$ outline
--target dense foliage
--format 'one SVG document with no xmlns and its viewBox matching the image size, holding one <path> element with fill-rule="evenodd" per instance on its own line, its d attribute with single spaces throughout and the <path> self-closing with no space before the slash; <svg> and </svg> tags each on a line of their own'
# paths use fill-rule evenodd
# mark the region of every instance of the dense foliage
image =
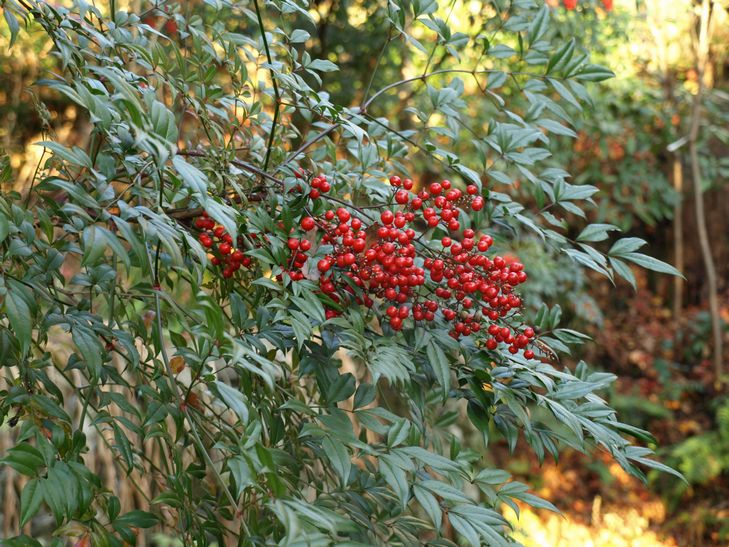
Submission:
<svg viewBox="0 0 729 547">
<path fill-rule="evenodd" d="M 0 355 L 7 386 L 0 394 L 0 416 L 17 431 L 16 443 L 1 460 L 28 479 L 19 497 L 22 527 L 47 507 L 57 543 L 71 537 L 96 545 L 134 543 L 141 529 L 155 529 L 194 545 L 212 543 L 329 545 L 332 541 L 365 544 L 508 544 L 509 532 L 501 505 L 518 509 L 516 502 L 557 510 L 482 457 L 487 443 L 503 437 L 512 450 L 533 450 L 540 460 L 567 447 L 588 452 L 599 446 L 631 473 L 642 478 L 644 466 L 673 472 L 625 437 L 653 444 L 649 433 L 623 423 L 597 393 L 616 379 L 580 363 L 573 372 L 559 365 L 559 356 L 588 337 L 560 326 L 560 307 L 525 302 L 519 288 L 540 279 L 511 252 L 514 240 L 537 246 L 547 255 L 613 279 L 635 282 L 630 263 L 675 275 L 673 267 L 639 252 L 644 240 L 612 237 L 619 229 L 611 224 L 585 224 L 574 234 L 564 219 L 584 216 L 599 188 L 569 182 L 570 174 L 550 154 L 556 140 L 574 137 L 573 119 L 589 100 L 587 85 L 611 77 L 574 39 L 562 37 L 551 24 L 552 7 L 528 0 L 469 3 L 471 22 L 452 29 L 448 7 L 421 0 L 338 6 L 382 24 L 376 39 L 380 50 L 365 80 L 340 75 L 337 64 L 362 63 L 357 40 L 332 58 L 317 58 L 314 35 L 322 13 L 295 1 L 158 3 L 139 14 L 112 3 L 111 14 L 79 1 L 64 7 L 44 2 L 6 0 L 3 13 L 13 37 L 23 25 L 48 37 L 58 67 L 37 84 L 83 109 L 91 127 L 88 141 L 77 147 L 48 135 L 34 185 L 25 195 L 5 191 L 0 198 L 1 307 Z M 122 509 L 115 486 L 85 456 L 93 443 L 107 443 L 143 506 Z M 483 440 L 478 450 L 468 449 L 450 427 L 463 412 Z M 467 87 L 486 97 L 476 110 L 463 96 Z M 399 75 L 387 58 L 395 52 L 409 63 Z M 28 536 L 7 540 L 8 545 L 34 544 Z"/>
</svg>

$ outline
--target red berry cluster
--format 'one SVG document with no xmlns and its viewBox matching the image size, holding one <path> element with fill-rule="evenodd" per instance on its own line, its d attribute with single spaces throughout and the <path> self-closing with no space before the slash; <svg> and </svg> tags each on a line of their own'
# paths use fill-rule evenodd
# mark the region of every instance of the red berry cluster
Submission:
<svg viewBox="0 0 729 547">
<path fill-rule="evenodd" d="M 354 206 L 330 208 L 317 215 L 307 212 L 298 224 L 306 236 L 288 237 L 287 246 L 291 253 L 281 268 L 294 281 L 317 277 L 320 291 L 338 305 L 326 307 L 326 318 L 334 317 L 345 302 L 352 301 L 370 308 L 378 301 L 385 303 L 384 319 L 393 330 L 401 330 L 409 317 L 418 322 L 434 321 L 438 314 L 451 324 L 450 334 L 454 339 L 474 335 L 491 351 L 503 342 L 512 354 L 524 349 L 525 358 L 534 358 L 533 350 L 526 349 L 536 334 L 531 327 L 513 328 L 511 315 L 522 307 L 522 300 L 513 290 L 527 279 L 523 265 L 513 257 L 486 256 L 494 238 L 468 228 L 462 229 L 460 217 L 466 210 L 480 211 L 486 204 L 475 185 L 468 185 L 465 192 L 456 188 L 447 180 L 430 184 L 427 188 L 415 193 L 413 180 L 392 176 L 389 181 L 394 190 L 391 203 L 377 215 Z M 212 263 L 219 264 L 225 259 L 224 277 L 229 277 L 242 265 L 250 266 L 250 259 L 239 250 L 232 250 L 230 237 L 205 216 L 196 220 L 195 226 L 204 230 L 200 235 L 201 244 L 213 250 Z M 311 179 L 309 197 L 316 201 L 331 189 L 326 177 L 319 175 Z M 438 229 L 448 234 L 440 237 L 437 250 L 419 240 L 424 229 Z M 309 257 L 324 249 L 326 253 L 316 264 L 316 269 L 307 266 Z"/>
<path fill-rule="evenodd" d="M 311 189 L 309 192 L 309 197 L 314 200 L 319 199 L 323 194 L 327 194 L 330 190 L 331 186 L 327 179 L 326 175 L 321 174 L 312 178 L 310 182 Z M 302 168 L 294 172 L 294 176 L 298 179 L 302 179 L 306 177 L 306 173 Z M 301 185 L 297 185 L 291 192 L 301 192 L 302 189 Z"/>
<path fill-rule="evenodd" d="M 194 220 L 194 226 L 201 231 L 198 238 L 201 244 L 208 250 L 211 263 L 222 268 L 222 275 L 226 278 L 230 278 L 242 267 L 247 268 L 251 266 L 252 260 L 239 248 L 234 247 L 232 236 L 220 225 L 216 225 L 213 219 L 209 217 L 207 213 L 203 211 L 202 215 Z"/>
<path fill-rule="evenodd" d="M 287 245 L 288 249 L 291 251 L 291 255 L 287 265 L 284 269 L 284 272 L 288 273 L 293 281 L 303 280 L 305 276 L 302 270 L 308 258 L 306 252 L 310 250 L 312 246 L 311 240 L 292 238 L 288 238 Z M 279 276 L 279 280 L 281 280 L 283 276 Z"/>
<path fill-rule="evenodd" d="M 311 189 L 309 195 L 310 199 L 317 199 L 323 194 L 328 193 L 331 187 L 325 175 L 318 175 L 320 176 L 313 177 L 310 183 Z"/>
<path fill-rule="evenodd" d="M 397 208 L 386 208 L 375 221 L 365 212 L 354 208 L 353 212 L 343 207 L 328 210 L 320 217 L 305 216 L 299 224 L 304 231 L 321 230 L 321 245 L 331 245 L 332 250 L 317 262 L 320 290 L 338 303 L 346 296 L 370 308 L 376 299 L 391 303 L 385 309 L 389 326 L 398 331 L 410 316 L 416 321 L 433 321 L 439 309 L 443 317 L 453 325 L 450 335 L 456 339 L 478 333 L 486 326 L 485 345 L 493 350 L 501 343 L 506 343 L 513 354 L 525 348 L 534 336 L 534 331 L 529 327 L 520 332 L 498 325 L 512 310 L 519 310 L 523 302 L 512 290 L 528 278 L 521 263 L 497 256 L 492 259 L 485 254 L 494 242 L 488 234 L 479 236 L 470 228 L 461 231 L 460 215 L 467 209 L 478 212 L 486 205 L 475 185 L 467 186 L 466 192 L 453 188 L 449 180 L 431 184 L 428 189 L 412 194 L 413 180 L 392 176 L 389 183 L 397 189 L 392 196 Z M 442 250 L 433 250 L 419 245 L 414 227 L 424 224 L 431 228 L 439 227 L 451 233 L 440 240 Z M 335 316 L 338 312 L 329 308 L 327 317 Z M 534 357 L 532 350 L 525 350 L 526 358 Z"/>
</svg>

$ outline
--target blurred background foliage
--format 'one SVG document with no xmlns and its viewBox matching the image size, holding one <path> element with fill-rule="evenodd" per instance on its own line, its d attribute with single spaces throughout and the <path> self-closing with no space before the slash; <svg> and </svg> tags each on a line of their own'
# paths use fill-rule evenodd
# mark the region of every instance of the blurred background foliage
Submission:
<svg viewBox="0 0 729 547">
<path fill-rule="evenodd" d="M 625 283 L 616 287 L 603 278 L 586 274 L 564 256 L 552 256 L 537 239 L 523 235 L 516 248 L 509 247 L 530 270 L 527 299 L 533 310 L 546 301 L 560 302 L 563 317 L 591 333 L 597 343 L 584 346 L 583 355 L 594 365 L 621 377 L 609 398 L 627 422 L 656 433 L 664 460 L 687 476 L 687 485 L 657 475 L 647 491 L 606 460 L 588 465 L 585 457 L 568 453 L 562 460 L 539 467 L 535 460 L 514 459 L 503 446 L 492 446 L 493 461 L 539 485 L 538 493 L 567 509 L 566 518 L 524 512 L 518 524 L 521 539 L 528 545 L 558 545 L 567 540 L 582 545 L 716 545 L 729 543 L 729 398 L 709 360 L 710 331 L 704 269 L 698 247 L 686 156 L 681 140 L 689 133 L 691 102 L 698 85 L 693 52 L 697 2 L 682 0 L 589 1 L 567 2 L 548 0 L 564 38 L 576 37 L 594 52 L 594 61 L 611 68 L 618 76 L 592 92 L 592 106 L 579 116 L 573 134 L 551 140 L 554 165 L 569 165 L 575 181 L 600 187 L 589 221 L 615 224 L 634 236 L 648 239 L 653 256 L 674 263 L 677 239 L 683 247 L 684 290 L 677 303 L 671 279 L 640 272 L 635 293 Z M 341 72 L 323 74 L 324 88 L 340 104 L 363 103 L 371 90 L 350 82 L 368 82 L 367 74 L 375 74 L 371 89 L 438 69 L 459 36 L 455 34 L 435 48 L 426 65 L 403 55 L 407 45 L 388 36 L 384 3 L 355 0 L 311 0 L 315 26 L 302 18 L 301 25 L 312 37 L 302 46 L 314 57 L 335 60 Z M 0 144 L 9 159 L 17 190 L 27 185 L 41 159 L 41 148 L 31 145 L 52 135 L 69 144 L 84 145 L 86 119 L 65 98 L 46 87 L 40 97 L 32 83 L 56 68 L 43 32 L 22 33 L 13 50 L 7 25 L 0 25 Z M 718 276 L 724 339 L 729 321 L 729 23 L 726 2 L 712 2 L 713 28 L 709 68 L 703 75 L 707 93 L 699 148 L 704 174 L 706 214 Z M 474 145 L 467 133 L 481 126 L 483 133 L 500 114 L 489 96 L 471 76 L 450 84 L 469 99 L 471 126 L 450 128 L 451 134 L 434 134 L 471 166 L 483 165 L 486 155 Z M 474 0 L 456 0 L 443 4 L 441 16 L 453 28 L 469 34 L 481 32 L 485 49 L 494 28 L 481 28 L 487 4 Z M 403 128 L 417 112 L 412 102 L 438 100 L 418 87 L 427 83 L 414 82 L 380 98 L 375 115 L 396 117 Z M 408 157 L 408 169 L 423 174 L 423 184 L 439 175 L 427 155 Z M 509 193 L 518 194 L 520 181 L 490 181 L 493 191 L 509 185 Z M 477 434 L 455 417 L 452 427 L 462 429 L 464 438 Z M 464 53 L 476 61 L 484 52 L 474 49 Z M 164 30 L 164 17 L 146 21 Z M 302 135 L 314 120 L 299 120 Z M 676 181 L 676 161 L 685 181 Z M 190 1 L 184 9 L 193 10 L 198 2 Z"/>
</svg>

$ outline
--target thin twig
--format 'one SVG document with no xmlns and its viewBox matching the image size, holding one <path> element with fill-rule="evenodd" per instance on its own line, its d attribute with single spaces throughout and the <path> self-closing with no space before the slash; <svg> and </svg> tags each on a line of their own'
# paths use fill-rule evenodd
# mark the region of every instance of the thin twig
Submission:
<svg viewBox="0 0 729 547">
<path fill-rule="evenodd" d="M 690 132 L 689 137 L 689 151 L 697 225 L 700 247 L 706 272 L 708 294 L 713 340 L 713 362 L 715 370 L 715 384 L 720 387 L 723 381 L 723 342 L 721 330 L 721 319 L 718 300 L 717 275 L 707 228 L 704 207 L 703 190 L 701 186 L 702 178 L 701 168 L 698 151 L 698 142 L 701 119 L 702 104 L 704 93 L 704 81 L 706 67 L 708 63 L 710 51 L 711 27 L 711 0 L 702 0 L 699 24 L 699 32 L 696 44 L 696 66 L 698 89 L 692 103 Z"/>
<path fill-rule="evenodd" d="M 263 169 L 266 170 L 268 166 L 281 107 L 280 103 L 281 99 L 271 54 L 261 13 L 258 0 L 254 0 L 255 10 L 268 62 L 274 91 L 275 101 L 275 106 L 271 129 L 268 140 Z"/>
</svg>

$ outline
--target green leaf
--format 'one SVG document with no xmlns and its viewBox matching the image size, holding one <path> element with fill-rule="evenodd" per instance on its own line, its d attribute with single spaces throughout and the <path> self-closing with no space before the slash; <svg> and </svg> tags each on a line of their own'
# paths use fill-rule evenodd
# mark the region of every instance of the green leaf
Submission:
<svg viewBox="0 0 729 547">
<path fill-rule="evenodd" d="M 4 307 L 14 334 L 17 338 L 20 344 L 22 353 L 26 354 L 29 349 L 31 341 L 33 318 L 30 308 L 19 292 L 11 287 L 6 293 L 4 299 Z"/>
<path fill-rule="evenodd" d="M 0 184 L 10 182 L 13 176 L 13 171 L 9 156 L 6 154 L 2 154 L 0 157 Z"/>
<path fill-rule="evenodd" d="M 113 523 L 114 528 L 121 527 L 150 528 L 156 525 L 159 521 L 158 517 L 150 512 L 139 510 L 134 510 L 126 513 L 116 519 Z"/>
<path fill-rule="evenodd" d="M 6 6 L 3 10 L 3 15 L 7 23 L 10 30 L 11 36 L 9 44 L 9 47 L 12 48 L 17 38 L 19 31 L 19 24 L 17 19 L 15 15 Z"/>
<path fill-rule="evenodd" d="M 306 31 L 301 29 L 296 29 L 290 34 L 289 40 L 293 43 L 301 43 L 306 42 L 310 38 L 310 34 Z"/>
<path fill-rule="evenodd" d="M 329 437 L 325 437 L 322 442 L 322 447 L 332 466 L 342 480 L 342 487 L 346 487 L 349 481 L 352 464 L 349 452 L 344 443 L 338 441 L 336 442 Z"/>
<path fill-rule="evenodd" d="M 207 197 L 208 180 L 206 175 L 196 167 L 187 162 L 183 157 L 178 155 L 172 159 L 172 163 L 186 185 L 197 197 L 202 197 L 203 203 Z"/>
<path fill-rule="evenodd" d="M 546 69 L 546 73 L 549 74 L 560 66 L 568 63 L 574 53 L 575 45 L 575 39 L 573 38 L 560 47 L 550 59 Z"/>
<path fill-rule="evenodd" d="M 310 339 L 312 331 L 312 325 L 308 318 L 302 313 L 297 310 L 290 310 L 290 320 L 292 328 L 293 329 L 297 345 L 299 349 L 303 348 L 305 343 Z"/>
<path fill-rule="evenodd" d="M 630 261 L 638 265 L 650 270 L 680 277 L 684 276 L 674 267 L 664 262 L 649 256 L 639 253 L 629 252 L 620 254 L 620 258 Z"/>
<path fill-rule="evenodd" d="M 634 455 L 630 452 L 648 454 L 652 452 L 648 449 L 639 447 L 630 447 L 627 455 L 630 460 L 648 467 L 674 476 L 680 479 L 686 484 L 688 484 L 688 482 L 684 476 L 678 471 L 658 461 L 646 457 Z"/>
<path fill-rule="evenodd" d="M 112 423 L 116 446 L 124 458 L 127 468 L 126 472 L 127 476 L 132 472 L 134 464 L 134 453 L 131 444 L 119 425 L 116 423 Z"/>
<path fill-rule="evenodd" d="M 504 535 L 506 522 L 500 514 L 490 509 L 489 509 L 469 503 L 455 505 L 450 510 L 449 517 L 463 518 L 481 537 L 487 545 L 498 547 L 513 545 L 513 542 L 507 541 Z M 480 545 L 480 542 L 475 545 Z"/>
<path fill-rule="evenodd" d="M 614 271 L 621 277 L 625 280 L 629 282 L 634 289 L 638 288 L 637 287 L 636 279 L 630 267 L 624 262 L 616 258 L 609 257 L 609 262 Z"/>
<path fill-rule="evenodd" d="M 563 83 L 558 80 L 553 78 L 549 78 L 548 81 L 562 98 L 564 99 L 577 109 L 582 111 L 582 106 L 572 93 Z"/>
<path fill-rule="evenodd" d="M 376 386 L 366 383 L 361 383 L 357 388 L 354 399 L 353 409 L 355 410 L 368 405 L 374 401 L 377 393 Z"/>
<path fill-rule="evenodd" d="M 327 391 L 326 399 L 330 405 L 348 399 L 355 391 L 356 385 L 356 381 L 354 377 L 351 373 L 346 373 L 336 377 L 336 378 Z"/>
<path fill-rule="evenodd" d="M 70 475 L 62 470 L 57 466 L 49 470 L 48 476 L 43 483 L 43 488 L 44 500 L 53 514 L 56 522 L 60 524 L 64 516 L 68 514 L 71 501 L 70 496 L 74 488 L 70 483 Z"/>
<path fill-rule="evenodd" d="M 406 440 L 409 434 L 411 426 L 410 422 L 405 419 L 400 419 L 392 424 L 388 431 L 386 443 L 389 448 L 392 448 L 397 446 Z"/>
<path fill-rule="evenodd" d="M 642 442 L 655 444 L 657 441 L 655 437 L 649 432 L 628 424 L 623 423 L 619 422 L 612 422 L 612 421 L 608 424 L 612 427 L 618 430 L 633 436 L 642 441 Z"/>
<path fill-rule="evenodd" d="M 433 494 L 427 490 L 416 484 L 413 488 L 413 492 L 416 499 L 433 523 L 436 530 L 440 530 L 442 523 L 442 508 Z"/>
<path fill-rule="evenodd" d="M 647 244 L 646 241 L 642 239 L 633 237 L 623 238 L 616 241 L 612 246 L 608 253 L 611 256 L 619 256 L 624 253 L 633 252 Z"/>
<path fill-rule="evenodd" d="M 610 272 L 601 265 L 592 257 L 587 253 L 573 249 L 563 249 L 564 253 L 571 257 L 574 261 L 587 267 L 611 279 L 612 277 Z"/>
<path fill-rule="evenodd" d="M 538 399 L 546 402 L 548 406 L 556 418 L 570 429 L 581 443 L 583 440 L 583 431 L 577 416 L 562 405 L 544 396 L 538 395 Z"/>
<path fill-rule="evenodd" d="M 228 467 L 233 475 L 237 488 L 237 497 L 240 497 L 246 488 L 255 485 L 251 471 L 250 465 L 248 463 L 242 456 L 236 456 L 236 457 L 229 459 L 227 463 Z"/>
<path fill-rule="evenodd" d="M 150 111 L 150 120 L 155 133 L 172 145 L 176 145 L 178 138 L 178 131 L 174 116 L 170 110 L 160 101 L 153 100 Z"/>
<path fill-rule="evenodd" d="M 0 213 L 0 244 L 6 239 L 9 234 L 10 229 L 9 220 L 1 210 Z"/>
<path fill-rule="evenodd" d="M 406 472 L 398 466 L 391 463 L 390 457 L 386 455 L 382 455 L 379 459 L 379 470 L 385 481 L 392 489 L 397 496 L 403 509 L 406 507 L 409 496 L 409 489 Z"/>
<path fill-rule="evenodd" d="M 443 398 L 445 398 L 450 388 L 451 374 L 449 362 L 445 354 L 439 345 L 433 340 L 431 340 L 426 347 L 426 353 L 430 364 L 435 374 L 437 381 L 441 385 Z"/>
<path fill-rule="evenodd" d="M 480 536 L 469 522 L 465 519 L 457 515 L 449 515 L 449 520 L 455 530 L 473 547 L 478 547 L 482 544 L 480 540 Z"/>
<path fill-rule="evenodd" d="M 602 66 L 594 64 L 586 64 L 576 73 L 572 77 L 578 80 L 597 82 L 603 81 L 614 77 L 615 75 L 612 71 Z"/>
<path fill-rule="evenodd" d="M 107 247 L 107 242 L 101 230 L 94 225 L 90 225 L 85 228 L 82 234 L 82 240 L 84 252 L 83 256 L 82 265 L 95 265 L 104 254 Z"/>
<path fill-rule="evenodd" d="M 544 34 L 548 28 L 549 24 L 549 17 L 550 9 L 545 5 L 542 6 L 531 21 L 528 30 L 528 45 L 530 46 L 540 39 Z"/>
<path fill-rule="evenodd" d="M 86 326 L 77 324 L 72 329 L 72 338 L 74 343 L 78 349 L 89 370 L 94 377 L 98 377 L 101 371 L 102 363 L 102 355 L 104 351 L 103 347 L 100 342 L 98 336 Z"/>
<path fill-rule="evenodd" d="M 435 494 L 446 500 L 455 502 L 470 503 L 471 501 L 464 493 L 451 486 L 439 481 L 433 480 L 425 480 L 418 483 L 418 484 Z"/>
<path fill-rule="evenodd" d="M 20 473 L 27 476 L 35 476 L 40 468 L 45 465 L 45 461 L 40 451 L 32 445 L 26 443 L 22 443 L 10 448 L 7 453 L 0 461 L 2 463 L 8 465 Z"/>
<path fill-rule="evenodd" d="M 220 397 L 227 406 L 234 411 L 241 421 L 243 425 L 247 424 L 249 419 L 249 410 L 247 401 L 244 394 L 238 390 L 221 381 L 214 381 L 213 383 Z"/>
<path fill-rule="evenodd" d="M 452 460 L 418 446 L 410 446 L 399 449 L 399 451 L 418 460 L 422 463 L 431 467 L 436 471 L 440 473 L 457 472 L 461 469 L 458 464 Z"/>
<path fill-rule="evenodd" d="M 56 142 L 50 141 L 41 141 L 34 144 L 47 148 L 52 151 L 54 155 L 59 157 L 70 164 L 91 169 L 92 164 L 90 159 L 86 152 L 77 147 L 70 149 Z"/>
<path fill-rule="evenodd" d="M 292 300 L 300 310 L 308 316 L 312 320 L 322 323 L 325 321 L 325 311 L 321 302 L 311 291 L 307 291 L 300 296 L 295 296 L 291 297 Z"/>
<path fill-rule="evenodd" d="M 334 63 L 330 61 L 321 59 L 315 59 L 311 63 L 305 67 L 310 70 L 316 70 L 322 72 L 327 72 L 338 71 L 339 67 Z"/>
<path fill-rule="evenodd" d="M 536 124 L 543 127 L 553 134 L 575 138 L 577 135 L 573 130 L 566 126 L 554 120 L 546 118 L 544 118 L 537 121 Z"/>
<path fill-rule="evenodd" d="M 618 227 L 611 224 L 603 224 L 595 223 L 587 226 L 580 234 L 577 238 L 577 241 L 588 242 L 597 242 L 602 241 L 608 238 L 608 232 L 613 231 L 620 230 Z"/>
<path fill-rule="evenodd" d="M 38 479 L 31 479 L 25 486 L 21 494 L 20 505 L 20 527 L 22 528 L 29 520 L 33 518 L 38 511 L 43 500 L 43 483 Z"/>
</svg>

